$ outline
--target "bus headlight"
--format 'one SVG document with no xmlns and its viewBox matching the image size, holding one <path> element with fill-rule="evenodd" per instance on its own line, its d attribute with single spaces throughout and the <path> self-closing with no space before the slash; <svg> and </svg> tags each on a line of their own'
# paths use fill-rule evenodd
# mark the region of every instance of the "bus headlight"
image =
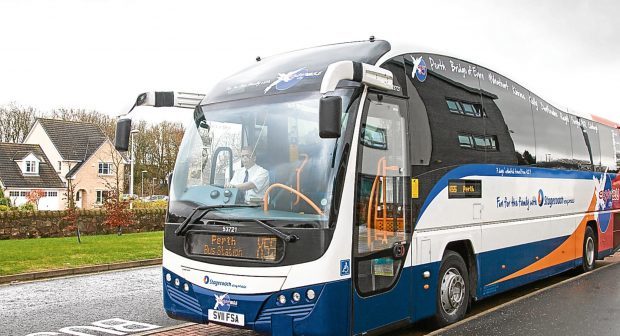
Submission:
<svg viewBox="0 0 620 336">
<path fill-rule="evenodd" d="M 169 273 L 167 273 L 165 277 L 167 282 L 170 282 L 172 278 L 171 279 L 171 274 Z"/>
<path fill-rule="evenodd" d="M 183 288 L 183 289 L 185 292 L 189 292 L 190 287 L 189 287 L 188 283 L 184 283 Z"/>
<path fill-rule="evenodd" d="M 175 286 L 179 287 L 178 286 L 180 285 L 180 281 L 177 277 L 174 282 Z"/>
<path fill-rule="evenodd" d="M 309 289 L 308 291 L 307 289 L 306 296 L 308 300 L 314 300 L 316 296 L 316 294 L 314 290 L 313 289 Z"/>
<path fill-rule="evenodd" d="M 293 301 L 295 302 L 299 302 L 301 298 L 301 296 L 298 292 L 294 292 L 292 296 Z"/>
<path fill-rule="evenodd" d="M 278 302 L 283 305 L 286 304 L 286 300 L 287 301 L 285 296 L 283 295 L 279 295 L 278 298 Z"/>
</svg>

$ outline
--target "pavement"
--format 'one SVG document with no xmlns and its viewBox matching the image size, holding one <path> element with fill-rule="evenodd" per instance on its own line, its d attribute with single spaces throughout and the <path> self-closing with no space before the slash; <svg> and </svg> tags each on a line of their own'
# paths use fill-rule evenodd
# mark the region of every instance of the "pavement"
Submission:
<svg viewBox="0 0 620 336">
<path fill-rule="evenodd" d="M 109 271 L 146 266 L 161 265 L 162 261 L 161 257 L 156 259 L 151 259 L 135 261 L 89 266 L 53 270 L 2 276 L 0 276 L 0 284 L 12 283 L 37 280 L 68 276 L 82 274 L 86 274 Z"/>
</svg>

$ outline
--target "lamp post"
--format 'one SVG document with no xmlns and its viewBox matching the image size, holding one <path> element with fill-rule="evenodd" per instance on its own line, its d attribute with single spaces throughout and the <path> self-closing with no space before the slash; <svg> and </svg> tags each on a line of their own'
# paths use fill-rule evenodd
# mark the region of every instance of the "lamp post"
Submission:
<svg viewBox="0 0 620 336">
<path fill-rule="evenodd" d="M 154 177 L 152 179 L 152 190 L 151 195 L 154 195 L 154 189 L 155 183 L 157 179 L 158 178 Z"/>
<path fill-rule="evenodd" d="M 142 170 L 141 175 L 141 197 L 144 197 L 144 173 L 148 172 L 146 170 Z"/>
<path fill-rule="evenodd" d="M 130 133 L 131 144 L 130 145 L 130 172 L 129 193 L 129 200 L 130 204 L 129 205 L 131 210 L 133 208 L 133 204 L 132 200 L 134 192 L 133 190 L 134 188 L 134 169 L 135 155 L 134 134 L 138 133 L 140 131 L 136 130 L 132 130 Z"/>
</svg>

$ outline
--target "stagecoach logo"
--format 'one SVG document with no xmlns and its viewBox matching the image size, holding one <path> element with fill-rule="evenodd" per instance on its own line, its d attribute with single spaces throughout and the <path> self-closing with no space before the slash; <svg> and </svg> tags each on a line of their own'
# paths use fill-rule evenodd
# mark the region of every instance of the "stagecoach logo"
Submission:
<svg viewBox="0 0 620 336">
<path fill-rule="evenodd" d="M 230 300 L 230 298 L 227 293 L 220 295 L 214 294 L 216 303 L 215 304 L 214 309 L 216 310 L 225 311 L 229 311 L 230 307 L 232 306 L 236 307 L 239 303 L 235 300 Z"/>
<path fill-rule="evenodd" d="M 424 82 L 426 80 L 427 76 L 427 66 L 421 55 L 420 57 L 416 59 L 415 57 L 411 56 L 414 62 L 413 69 L 412 77 L 416 77 L 420 82 Z"/>
<path fill-rule="evenodd" d="M 306 68 L 302 68 L 286 73 L 279 73 L 277 79 L 267 87 L 264 91 L 265 94 L 274 87 L 280 91 L 286 90 L 294 86 L 305 78 L 314 78 L 319 77 L 322 73 L 322 71 L 313 72 L 309 72 Z"/>
<path fill-rule="evenodd" d="M 611 209 L 613 205 L 613 201 L 617 201 L 620 200 L 620 190 L 612 187 L 612 183 L 611 179 L 606 172 L 601 175 L 600 179 L 593 175 L 593 180 L 595 188 L 595 191 L 597 198 L 596 210 L 602 211 Z M 611 213 L 596 213 L 602 234 L 606 232 L 609 226 L 611 219 Z"/>
<path fill-rule="evenodd" d="M 543 206 L 544 202 L 544 194 L 541 188 L 538 193 L 537 200 L 538 205 L 541 207 Z"/>
<path fill-rule="evenodd" d="M 207 275 L 205 275 L 203 280 L 205 284 L 214 286 L 215 287 L 221 286 L 225 287 L 240 288 L 245 289 L 247 286 L 245 284 L 233 283 L 229 281 L 222 281 L 211 278 Z"/>
</svg>

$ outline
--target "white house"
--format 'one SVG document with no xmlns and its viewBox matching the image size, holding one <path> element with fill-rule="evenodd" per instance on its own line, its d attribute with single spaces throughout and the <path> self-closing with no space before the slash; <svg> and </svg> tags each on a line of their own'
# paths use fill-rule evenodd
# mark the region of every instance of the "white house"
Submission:
<svg viewBox="0 0 620 336">
<path fill-rule="evenodd" d="M 45 155 L 40 145 L 5 143 L 0 143 L 0 188 L 3 189 L 5 197 L 10 199 L 13 206 L 18 206 L 28 202 L 27 196 L 33 190 L 39 190 L 43 191 L 43 197 L 39 199 L 38 206 L 38 210 L 58 210 L 64 208 L 63 196 L 65 192 L 65 184 L 58 176 L 49 160 Z"/>
</svg>

